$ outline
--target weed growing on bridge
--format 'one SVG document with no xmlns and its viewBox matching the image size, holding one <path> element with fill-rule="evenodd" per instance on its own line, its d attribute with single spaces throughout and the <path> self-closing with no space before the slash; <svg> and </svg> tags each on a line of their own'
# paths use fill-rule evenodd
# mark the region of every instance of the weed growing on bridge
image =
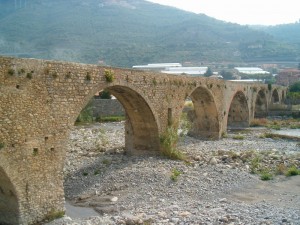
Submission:
<svg viewBox="0 0 300 225">
<path fill-rule="evenodd" d="M 86 80 L 89 81 L 92 79 L 92 78 L 89 72 L 87 72 L 86 76 Z"/>
<path fill-rule="evenodd" d="M 110 83 L 114 81 L 115 77 L 114 76 L 114 72 L 111 70 L 109 70 L 105 69 L 104 73 L 106 81 Z"/>
<path fill-rule="evenodd" d="M 32 73 L 31 72 L 26 74 L 26 78 L 31 79 L 32 79 Z"/>
<path fill-rule="evenodd" d="M 25 73 L 25 69 L 24 68 L 20 68 L 22 69 L 18 70 L 18 74 L 24 74 Z"/>
</svg>

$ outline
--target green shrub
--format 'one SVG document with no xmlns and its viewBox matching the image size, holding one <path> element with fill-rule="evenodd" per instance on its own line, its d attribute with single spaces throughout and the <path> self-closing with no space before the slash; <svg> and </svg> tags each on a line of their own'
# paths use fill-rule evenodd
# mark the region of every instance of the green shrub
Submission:
<svg viewBox="0 0 300 225">
<path fill-rule="evenodd" d="M 177 181 L 179 176 L 181 175 L 181 172 L 175 168 L 172 170 L 172 173 L 170 177 L 171 180 L 173 181 Z"/>
<path fill-rule="evenodd" d="M 264 181 L 271 180 L 273 179 L 273 175 L 267 170 L 263 171 L 262 171 L 260 175 L 260 179 Z"/>
<path fill-rule="evenodd" d="M 114 72 L 111 70 L 109 70 L 105 69 L 104 73 L 106 81 L 110 83 L 114 81 L 115 77 L 114 76 Z"/>
<path fill-rule="evenodd" d="M 244 138 L 244 136 L 240 135 L 237 135 L 233 136 L 233 139 L 238 140 L 243 140 Z"/>
<path fill-rule="evenodd" d="M 5 146 L 5 144 L 1 142 L 0 145 L 0 149 L 4 148 Z"/>
<path fill-rule="evenodd" d="M 257 173 L 260 167 L 261 158 L 258 156 L 256 156 L 251 160 L 250 165 L 250 172 L 253 174 Z"/>
<path fill-rule="evenodd" d="M 295 166 L 293 166 L 289 168 L 286 173 L 286 176 L 293 176 L 300 175 L 300 170 L 296 168 L 298 167 Z"/>
<path fill-rule="evenodd" d="M 179 138 L 177 131 L 174 126 L 171 126 L 167 128 L 166 132 L 162 135 L 161 134 L 160 140 L 162 152 L 163 155 L 171 159 L 177 160 L 185 160 L 186 158 L 186 156 L 179 150 L 178 150 L 176 146 Z"/>
</svg>

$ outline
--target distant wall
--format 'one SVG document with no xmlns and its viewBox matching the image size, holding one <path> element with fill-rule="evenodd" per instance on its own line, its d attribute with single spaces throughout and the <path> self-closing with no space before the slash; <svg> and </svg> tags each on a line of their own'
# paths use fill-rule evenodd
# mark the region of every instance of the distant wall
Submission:
<svg viewBox="0 0 300 225">
<path fill-rule="evenodd" d="M 125 115 L 125 112 L 123 107 L 121 103 L 116 99 L 96 99 L 96 97 L 93 101 L 93 117 L 106 116 L 121 116 Z"/>
</svg>

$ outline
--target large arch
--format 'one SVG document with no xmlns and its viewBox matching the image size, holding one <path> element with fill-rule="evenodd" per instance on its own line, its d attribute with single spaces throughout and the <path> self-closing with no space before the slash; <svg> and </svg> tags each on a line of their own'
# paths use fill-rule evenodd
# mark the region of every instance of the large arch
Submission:
<svg viewBox="0 0 300 225">
<path fill-rule="evenodd" d="M 227 123 L 228 127 L 240 127 L 240 128 L 249 126 L 249 110 L 246 97 L 245 96 L 243 92 L 239 91 L 234 96 L 231 102 L 228 115 Z"/>
<path fill-rule="evenodd" d="M 278 89 L 274 89 L 272 93 L 271 99 L 271 103 L 274 104 L 275 103 L 279 103 L 280 99 L 279 101 L 279 94 L 277 90 Z"/>
<path fill-rule="evenodd" d="M 124 86 L 120 85 L 114 85 L 106 87 L 105 86 L 105 90 L 109 91 L 113 96 L 115 96 L 122 105 L 126 113 L 125 134 L 125 150 L 126 154 L 134 155 L 147 154 L 157 154 L 160 148 L 159 133 L 159 129 L 153 112 L 151 108 L 143 96 L 136 91 L 129 87 Z M 102 90 L 104 88 L 99 88 Z"/>
<path fill-rule="evenodd" d="M 192 101 L 194 106 L 194 110 L 190 112 L 189 117 L 192 123 L 192 127 L 188 133 L 188 135 L 195 137 L 202 138 L 207 138 L 218 139 L 220 136 L 220 131 L 217 107 L 212 94 L 209 91 L 209 90 L 203 87 L 198 87 L 191 93 L 190 97 Z"/>
<path fill-rule="evenodd" d="M 267 98 L 265 93 L 264 90 L 261 89 L 258 93 L 256 97 L 254 114 L 254 118 L 263 118 L 267 116 L 268 109 L 267 106 Z"/>
<path fill-rule="evenodd" d="M 0 224 L 3 225 L 16 225 L 20 223 L 19 218 L 19 208 L 17 195 L 14 187 L 10 180 L 2 168 L 0 166 Z"/>
</svg>

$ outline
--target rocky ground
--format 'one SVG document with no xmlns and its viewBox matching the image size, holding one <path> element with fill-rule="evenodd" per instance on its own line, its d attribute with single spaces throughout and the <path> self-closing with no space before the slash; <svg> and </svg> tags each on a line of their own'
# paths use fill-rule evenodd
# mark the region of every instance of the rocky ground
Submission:
<svg viewBox="0 0 300 225">
<path fill-rule="evenodd" d="M 273 179 L 268 181 L 262 181 L 259 174 L 282 174 L 292 165 L 300 166 L 300 149 L 298 141 L 277 138 L 273 139 L 268 134 L 269 130 L 262 128 L 249 129 L 242 131 L 230 131 L 223 139 L 216 141 L 205 141 L 186 137 L 182 138 L 178 146 L 188 157 L 188 162 L 170 160 L 163 157 L 131 157 L 124 155 L 124 123 L 117 123 L 97 124 L 85 127 L 75 127 L 70 138 L 70 144 L 65 167 L 65 192 L 68 203 L 74 206 L 94 208 L 94 217 L 84 217 L 84 213 L 79 216 L 82 210 L 78 210 L 78 218 L 66 216 L 48 224 L 84 224 L 88 225 L 105 224 L 215 224 L 300 224 L 300 176 L 288 177 L 281 175 L 273 175 Z"/>
</svg>

